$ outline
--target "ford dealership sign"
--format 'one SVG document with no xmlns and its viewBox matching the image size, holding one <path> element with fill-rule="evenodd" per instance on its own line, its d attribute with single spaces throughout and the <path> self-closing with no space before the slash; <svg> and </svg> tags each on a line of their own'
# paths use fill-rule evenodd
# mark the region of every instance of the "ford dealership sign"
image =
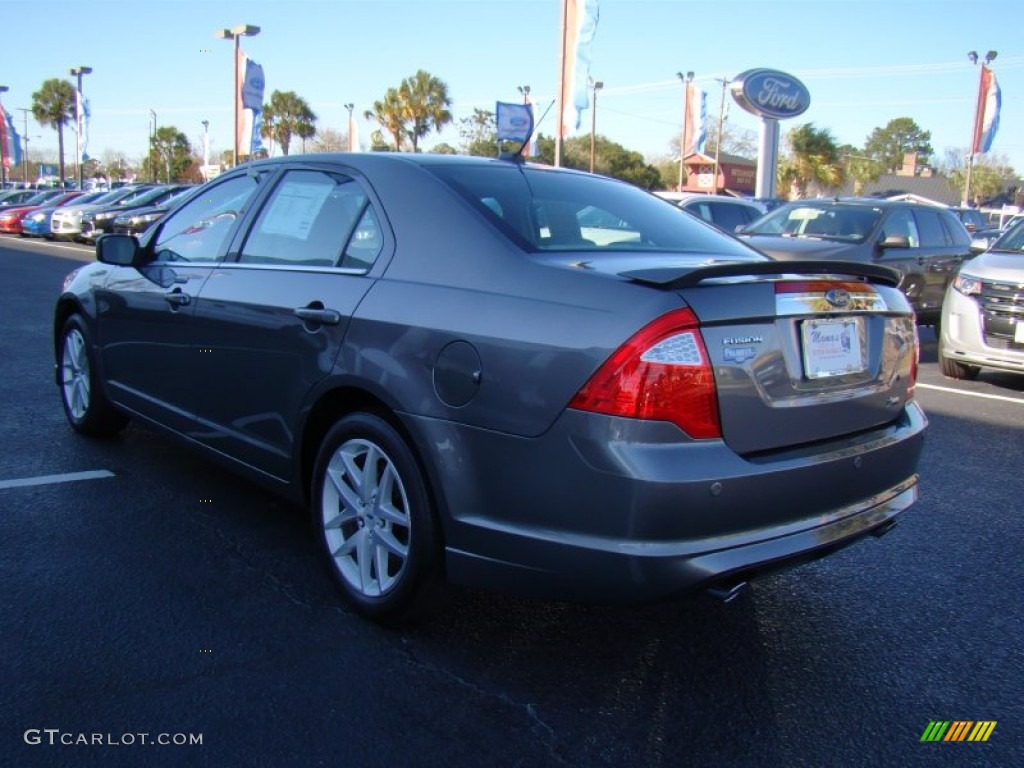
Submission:
<svg viewBox="0 0 1024 768">
<path fill-rule="evenodd" d="M 786 119 L 795 117 L 805 112 L 810 107 L 810 95 L 808 89 L 796 78 L 780 71 L 759 68 L 745 71 L 733 80 L 731 88 L 734 99 L 745 110 L 761 117 L 775 119 Z"/>
</svg>

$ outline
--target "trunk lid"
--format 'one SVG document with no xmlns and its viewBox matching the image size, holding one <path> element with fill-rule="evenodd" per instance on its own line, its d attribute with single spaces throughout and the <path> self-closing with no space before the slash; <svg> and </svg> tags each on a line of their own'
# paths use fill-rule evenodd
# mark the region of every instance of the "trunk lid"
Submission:
<svg viewBox="0 0 1024 768">
<path fill-rule="evenodd" d="M 677 292 L 700 320 L 700 329 L 715 376 L 723 439 L 736 453 L 747 454 L 791 448 L 879 427 L 897 418 L 911 393 L 917 364 L 916 327 L 910 305 L 896 286 L 898 275 L 892 270 L 874 265 L 839 262 L 738 263 L 691 269 L 641 269 L 620 273 L 623 277 Z"/>
</svg>

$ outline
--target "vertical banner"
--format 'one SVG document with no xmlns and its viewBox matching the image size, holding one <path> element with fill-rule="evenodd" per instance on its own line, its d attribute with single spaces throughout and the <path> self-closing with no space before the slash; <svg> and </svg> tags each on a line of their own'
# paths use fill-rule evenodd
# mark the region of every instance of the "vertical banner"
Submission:
<svg viewBox="0 0 1024 768">
<path fill-rule="evenodd" d="M 699 104 L 695 118 L 697 131 L 694 146 L 696 153 L 704 154 L 706 150 L 707 130 L 707 114 L 706 105 L 707 93 L 703 90 L 699 90 Z"/>
<path fill-rule="evenodd" d="M 83 135 L 82 144 L 82 161 L 84 162 L 89 160 L 88 150 L 91 109 L 89 99 L 83 99 L 83 112 L 84 118 L 82 131 Z"/>
<path fill-rule="evenodd" d="M 561 96 L 561 136 L 571 135 L 579 129 L 582 118 L 582 111 L 590 107 L 588 85 L 590 74 L 591 51 L 599 17 L 599 0 L 563 0 L 565 4 L 564 11 L 564 46 L 560 92 Z"/>
<path fill-rule="evenodd" d="M 81 163 L 83 156 L 83 128 L 84 122 L 82 93 L 80 89 L 76 89 L 75 93 L 76 143 L 76 162 Z M 81 80 L 81 76 L 79 76 L 79 83 Z"/>
<path fill-rule="evenodd" d="M 263 150 L 261 134 L 262 122 L 262 110 L 265 82 L 263 67 L 248 57 L 239 47 L 238 54 L 239 58 L 237 64 L 238 80 L 236 84 L 238 105 L 238 123 L 235 128 L 238 142 L 240 156 L 252 155 Z"/>
<path fill-rule="evenodd" d="M 999 126 L 1001 106 L 1001 91 L 993 71 L 983 64 L 981 70 L 981 83 L 975 123 L 975 133 L 972 149 L 972 154 L 986 153 L 990 150 Z"/>
<path fill-rule="evenodd" d="M 0 152 L 3 168 L 10 170 L 12 163 L 16 166 L 21 163 L 21 151 L 20 138 L 15 129 L 12 116 L 0 105 Z"/>
</svg>

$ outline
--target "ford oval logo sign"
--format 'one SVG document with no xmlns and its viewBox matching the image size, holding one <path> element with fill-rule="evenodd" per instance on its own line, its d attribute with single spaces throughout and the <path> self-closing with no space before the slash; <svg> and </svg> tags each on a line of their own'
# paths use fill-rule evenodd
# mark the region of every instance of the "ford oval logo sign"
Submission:
<svg viewBox="0 0 1024 768">
<path fill-rule="evenodd" d="M 767 69 L 751 69 L 740 74 L 733 81 L 731 88 L 733 97 L 740 106 L 747 111 L 764 118 L 785 119 L 795 117 L 805 112 L 810 107 L 810 92 L 797 78 L 779 71 Z"/>
</svg>

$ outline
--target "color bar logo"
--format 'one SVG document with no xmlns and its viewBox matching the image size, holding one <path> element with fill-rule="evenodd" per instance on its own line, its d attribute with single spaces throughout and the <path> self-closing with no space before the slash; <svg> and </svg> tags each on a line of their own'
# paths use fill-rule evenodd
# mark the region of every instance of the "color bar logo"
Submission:
<svg viewBox="0 0 1024 768">
<path fill-rule="evenodd" d="M 920 742 L 936 742 L 940 741 L 953 742 L 983 742 L 988 740 L 997 725 L 997 721 L 931 721 L 921 737 Z"/>
</svg>

